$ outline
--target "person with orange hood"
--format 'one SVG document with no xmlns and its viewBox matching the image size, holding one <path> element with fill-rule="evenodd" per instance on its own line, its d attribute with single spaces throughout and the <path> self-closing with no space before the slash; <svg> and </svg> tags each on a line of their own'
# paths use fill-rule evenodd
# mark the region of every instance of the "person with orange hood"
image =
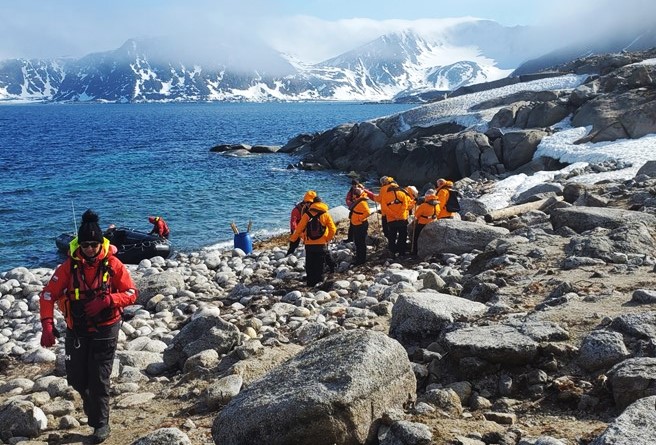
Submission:
<svg viewBox="0 0 656 445">
<path fill-rule="evenodd" d="M 405 255 L 407 250 L 408 222 L 409 212 L 413 205 L 414 201 L 406 189 L 400 187 L 393 178 L 387 177 L 386 184 L 382 187 L 376 200 L 381 203 L 381 213 L 385 217 L 387 228 L 388 249 L 392 258 Z"/>
<path fill-rule="evenodd" d="M 328 243 L 334 238 L 336 231 L 336 227 L 334 222 L 328 211 L 328 206 L 323 202 L 319 196 L 316 196 L 308 209 L 303 215 L 296 229 L 289 239 L 292 243 L 300 239 L 304 240 L 306 254 L 305 265 L 307 286 L 313 286 L 323 281 L 323 271 L 329 254 L 328 249 Z"/>
<path fill-rule="evenodd" d="M 157 234 L 161 238 L 168 239 L 170 234 L 169 228 L 166 222 L 159 216 L 153 217 L 155 216 L 149 216 L 149 222 L 154 225 L 153 229 L 151 230 L 150 234 Z"/>
<path fill-rule="evenodd" d="M 424 201 L 417 207 L 415 215 L 415 226 L 413 235 L 412 254 L 416 255 L 418 251 L 418 239 L 421 232 L 426 225 L 437 220 L 441 211 L 440 203 L 436 195 L 436 189 L 430 189 L 425 192 Z"/>
<path fill-rule="evenodd" d="M 109 412 L 110 379 L 121 321 L 122 309 L 136 301 L 137 289 L 125 265 L 116 257 L 108 239 L 104 238 L 98 222 L 98 215 L 89 209 L 83 214 L 77 237 L 71 241 L 68 258 L 56 269 L 52 277 L 39 296 L 42 333 L 40 342 L 42 347 L 52 347 L 56 342 L 57 332 L 54 321 L 55 304 L 63 314 L 66 322 L 65 349 L 65 364 L 68 384 L 78 391 L 82 399 L 84 411 L 88 418 L 88 424 L 95 429 L 91 438 L 94 443 L 103 442 L 110 435 Z"/>
<path fill-rule="evenodd" d="M 360 265 L 365 263 L 367 254 L 366 247 L 366 239 L 369 225 L 367 219 L 371 213 L 367 200 L 369 197 L 364 187 L 356 187 L 354 191 L 354 200 L 349 208 L 350 229 L 355 246 L 356 252 L 356 259 L 353 265 Z"/>
<path fill-rule="evenodd" d="M 449 218 L 453 218 L 455 213 L 449 212 L 446 208 L 450 193 L 452 188 L 454 184 L 452 181 L 441 178 L 436 181 L 436 194 L 439 201 L 441 210 L 439 216 L 438 214 L 438 219 Z"/>
</svg>

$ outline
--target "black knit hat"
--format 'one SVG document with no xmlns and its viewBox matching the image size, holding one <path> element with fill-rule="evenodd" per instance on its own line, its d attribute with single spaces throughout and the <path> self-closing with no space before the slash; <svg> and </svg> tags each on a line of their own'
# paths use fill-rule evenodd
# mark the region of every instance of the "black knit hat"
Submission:
<svg viewBox="0 0 656 445">
<path fill-rule="evenodd" d="M 89 208 L 82 216 L 82 222 L 78 231 L 78 242 L 93 242 L 93 241 L 101 243 L 103 242 L 103 233 L 98 223 L 99 219 L 98 215 Z"/>
</svg>

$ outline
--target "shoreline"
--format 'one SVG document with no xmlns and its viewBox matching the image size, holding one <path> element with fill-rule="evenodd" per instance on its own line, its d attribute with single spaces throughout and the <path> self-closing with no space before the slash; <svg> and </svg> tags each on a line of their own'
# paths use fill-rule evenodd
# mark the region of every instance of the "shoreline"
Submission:
<svg viewBox="0 0 656 445">
<path fill-rule="evenodd" d="M 517 445 L 519 439 L 544 437 L 573 442 L 597 438 L 626 409 L 642 410 L 642 391 L 634 397 L 621 389 L 610 368 L 649 360 L 650 320 L 643 317 L 656 313 L 656 290 L 641 287 L 653 283 L 656 212 L 626 210 L 656 184 L 655 178 L 567 188 L 568 199 L 576 187 L 578 206 L 569 204 L 492 221 L 441 220 L 426 227 L 421 236 L 445 250 L 423 259 L 389 259 L 384 243 L 374 244 L 378 229 L 371 228 L 372 240 L 366 265 L 353 267 L 354 253 L 344 241 L 346 222 L 341 223 L 332 250 L 339 268 L 315 288 L 304 286 L 304 252 L 300 246 L 295 255 L 285 256 L 287 233 L 254 243 L 254 255 L 245 255 L 234 249 L 185 253 L 172 260 L 155 259 L 130 268 L 140 292 L 136 306 L 127 309 L 118 349 L 112 399 L 112 435 L 107 445 L 130 443 L 166 425 L 187 436 L 192 443 L 223 443 L 231 438 L 213 430 L 216 420 L 242 422 L 239 408 L 257 386 L 268 384 L 266 394 L 274 395 L 286 382 L 273 379 L 277 371 L 316 349 L 322 350 L 319 374 L 305 374 L 303 384 L 334 388 L 337 374 L 362 382 L 364 387 L 392 388 L 397 377 L 383 360 L 373 373 L 364 366 L 340 366 L 357 351 L 370 349 L 363 343 L 320 347 L 338 336 L 356 342 L 385 337 L 385 348 L 375 349 L 377 357 L 395 353 L 393 363 L 407 369 L 417 391 L 392 400 L 373 391 L 362 394 L 368 406 L 382 406 L 394 416 L 383 418 L 397 429 L 410 423 L 443 443 L 457 443 L 458 436 L 501 437 L 505 443 Z M 39 347 L 38 294 L 50 271 L 37 269 L 0 279 L 0 368 L 0 407 L 16 396 L 44 412 L 49 422 L 32 436 L 56 444 L 70 443 L 71 436 L 89 434 L 79 400 L 66 387 L 61 366 L 62 344 L 48 350 Z M 594 347 L 596 341 L 608 337 L 616 338 L 618 354 Z M 223 382 L 238 379 L 239 385 L 228 393 L 217 393 Z M 203 351 L 185 351 L 185 346 L 201 341 Z M 609 200 L 606 208 L 587 206 L 603 198 Z M 281 407 L 286 418 L 296 419 L 289 407 Z M 47 401 L 34 395 L 46 386 Z M 592 220 L 596 230 L 581 230 Z M 491 240 L 478 244 L 486 233 L 493 235 Z M 57 413 L 48 408 L 65 404 Z M 266 437 L 258 442 L 270 443 L 276 440 Z M 643 225 L 624 224 L 639 219 Z M 66 415 L 71 424 L 61 426 Z"/>
</svg>

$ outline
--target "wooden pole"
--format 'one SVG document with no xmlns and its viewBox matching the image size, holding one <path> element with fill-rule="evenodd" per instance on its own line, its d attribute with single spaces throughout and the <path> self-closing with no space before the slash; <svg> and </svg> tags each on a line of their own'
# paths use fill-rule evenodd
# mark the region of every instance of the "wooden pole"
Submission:
<svg viewBox="0 0 656 445">
<path fill-rule="evenodd" d="M 552 197 L 532 202 L 508 207 L 490 212 L 483 217 L 487 223 L 526 213 L 532 210 L 544 210 L 562 200 L 564 198 L 559 196 L 557 197 Z"/>
</svg>

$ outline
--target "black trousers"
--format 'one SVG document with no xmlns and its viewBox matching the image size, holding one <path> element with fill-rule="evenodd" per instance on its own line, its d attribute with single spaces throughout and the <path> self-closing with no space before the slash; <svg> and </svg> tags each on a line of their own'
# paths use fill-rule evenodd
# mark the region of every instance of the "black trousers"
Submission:
<svg viewBox="0 0 656 445">
<path fill-rule="evenodd" d="M 88 424 L 94 428 L 98 428 L 108 424 L 109 418 L 110 377 L 115 353 L 120 325 L 120 321 L 113 325 L 100 327 L 97 332 L 90 332 L 84 335 L 80 335 L 71 330 L 67 330 L 65 341 L 65 362 L 68 384 L 74 388 L 82 397 L 84 411 L 88 418 Z"/>
<path fill-rule="evenodd" d="M 356 258 L 355 265 L 363 264 L 366 260 L 366 238 L 368 230 L 368 223 L 366 220 L 363 224 L 355 226 L 351 224 L 356 251 Z"/>
<path fill-rule="evenodd" d="M 323 272 L 326 255 L 326 245 L 320 244 L 322 245 L 305 245 L 306 259 L 305 258 L 306 281 L 308 286 L 313 286 L 323 280 Z"/>
<path fill-rule="evenodd" d="M 401 255 L 407 253 L 407 232 L 408 220 L 400 220 L 398 221 L 393 221 L 388 223 L 389 239 L 389 249 L 392 254 L 399 254 Z"/>
<path fill-rule="evenodd" d="M 381 216 L 381 224 L 383 233 L 389 244 L 390 240 L 389 225 L 388 225 L 386 216 L 382 215 L 384 216 Z"/>
<path fill-rule="evenodd" d="M 425 224 L 420 224 L 416 223 L 414 229 L 413 239 L 412 252 L 413 254 L 417 254 L 418 250 L 418 239 L 421 232 L 425 226 Z"/>
</svg>

